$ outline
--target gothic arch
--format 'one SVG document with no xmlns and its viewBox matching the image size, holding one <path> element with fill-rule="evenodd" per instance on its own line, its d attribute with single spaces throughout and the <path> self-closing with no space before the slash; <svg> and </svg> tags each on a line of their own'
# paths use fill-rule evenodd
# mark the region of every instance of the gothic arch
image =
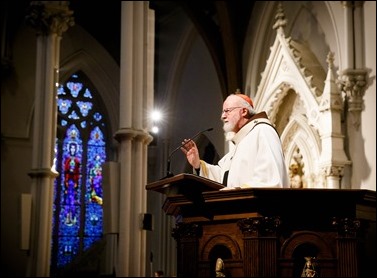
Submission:
<svg viewBox="0 0 377 278">
<path fill-rule="evenodd" d="M 112 134 L 114 135 L 119 125 L 119 107 L 118 103 L 119 95 L 119 68 L 115 71 L 116 66 L 103 55 L 101 55 L 101 50 L 97 48 L 97 53 L 91 53 L 84 49 L 80 49 L 73 53 L 73 54 L 66 57 L 60 62 L 59 77 L 61 81 L 67 80 L 71 75 L 78 71 L 81 71 L 89 78 L 93 85 L 98 91 L 104 103 L 109 119 L 110 129 Z M 96 44 L 96 42 L 89 42 L 92 44 Z"/>
<path fill-rule="evenodd" d="M 205 245 L 202 249 L 202 253 L 200 255 L 200 259 L 203 260 L 208 260 L 211 252 L 215 246 L 221 245 L 223 246 L 230 251 L 233 260 L 237 260 L 241 259 L 241 251 L 239 246 L 236 241 L 229 237 L 224 235 L 216 235 L 211 238 L 207 241 Z"/>
<path fill-rule="evenodd" d="M 319 104 L 318 99 L 314 96 L 313 89 L 306 83 L 306 79 L 301 76 L 298 68 L 292 68 L 292 66 L 297 67 L 290 62 L 290 69 L 286 69 L 286 73 L 284 72 L 286 67 L 285 62 L 276 66 L 282 67 L 284 69 L 279 69 L 279 74 L 273 73 L 278 75 L 276 80 L 269 80 L 270 83 L 261 84 L 256 96 L 255 101 L 258 110 L 265 110 L 273 123 L 277 121 L 278 112 L 284 109 L 291 103 L 287 102 L 286 96 L 290 93 L 295 92 L 301 101 L 300 111 L 306 115 L 308 124 L 318 128 L 319 110 Z"/>
<path fill-rule="evenodd" d="M 298 149 L 302 157 L 303 177 L 304 187 L 318 187 L 318 166 L 321 150 L 321 145 L 319 140 L 319 136 L 313 128 L 307 124 L 307 120 L 304 115 L 295 114 L 285 128 L 283 134 L 281 135 L 281 139 L 286 159 L 286 164 L 287 166 L 291 165 Z"/>
<path fill-rule="evenodd" d="M 298 152 L 302 157 L 304 187 L 326 187 L 320 175 L 321 142 L 320 132 L 321 128 L 321 114 L 319 105 L 323 94 L 326 77 L 326 73 L 315 55 L 307 44 L 285 36 L 284 31 L 285 21 L 281 5 L 278 13 L 279 17 L 275 24 L 276 36 L 255 96 L 254 101 L 258 111 L 266 111 L 268 116 L 280 135 L 287 166 L 297 157 Z"/>
<path fill-rule="evenodd" d="M 321 147 L 320 136 L 316 127 L 319 114 L 317 101 L 313 95 L 307 87 L 301 86 L 299 81 L 295 81 L 295 85 L 288 82 L 282 82 L 275 86 L 271 85 L 273 87 L 270 94 L 266 93 L 267 96 L 260 97 L 265 99 L 265 106 L 259 110 L 265 110 L 279 133 L 280 134 L 287 166 L 291 165 L 291 161 L 293 160 L 297 150 L 300 150 L 304 169 L 304 176 L 302 177 L 304 182 L 304 187 L 321 187 L 321 180 L 318 175 L 319 170 L 318 165 L 321 152 Z M 287 75 L 287 80 L 292 80 Z M 283 75 L 281 79 L 286 78 Z"/>
<path fill-rule="evenodd" d="M 330 259 L 335 257 L 335 250 L 332 250 L 330 245 L 326 241 L 321 234 L 309 231 L 302 231 L 300 232 L 294 233 L 291 237 L 284 242 L 281 249 L 281 258 L 288 259 L 292 259 L 295 250 L 301 245 L 309 243 L 313 245 L 317 248 L 318 252 L 316 255 L 321 258 L 330 258 Z"/>
</svg>

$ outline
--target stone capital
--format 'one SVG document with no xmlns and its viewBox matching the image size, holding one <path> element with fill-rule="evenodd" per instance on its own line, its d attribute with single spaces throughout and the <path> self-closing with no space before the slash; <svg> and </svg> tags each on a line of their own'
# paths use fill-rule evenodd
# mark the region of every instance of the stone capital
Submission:
<svg viewBox="0 0 377 278">
<path fill-rule="evenodd" d="M 69 10 L 67 1 L 31 1 L 28 13 L 26 17 L 26 22 L 32 27 L 36 30 L 38 35 L 45 35 L 56 34 L 61 37 L 64 31 L 65 32 L 69 27 L 74 25 L 73 11 Z"/>
</svg>

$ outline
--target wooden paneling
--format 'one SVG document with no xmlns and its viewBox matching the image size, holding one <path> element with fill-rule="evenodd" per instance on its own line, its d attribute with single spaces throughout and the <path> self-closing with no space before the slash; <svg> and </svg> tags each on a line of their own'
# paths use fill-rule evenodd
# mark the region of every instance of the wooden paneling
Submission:
<svg viewBox="0 0 377 278">
<path fill-rule="evenodd" d="M 177 242 L 178 258 L 177 277 L 215 277 L 215 263 L 217 258 L 222 258 L 225 266 L 224 273 L 227 277 L 300 277 L 305 264 L 305 257 L 313 257 L 315 271 L 322 277 L 356 277 L 371 272 L 374 265 L 358 263 L 368 254 L 375 258 L 375 247 L 371 247 L 367 240 L 375 244 L 375 192 L 367 190 L 313 189 L 249 189 L 218 191 L 219 184 L 197 177 L 181 175 L 169 180 L 167 185 L 164 181 L 159 181 L 146 188 L 165 194 L 166 198 L 163 208 L 168 215 L 177 216 L 182 220 L 173 230 L 173 235 Z M 171 185 L 174 190 L 168 190 Z"/>
</svg>

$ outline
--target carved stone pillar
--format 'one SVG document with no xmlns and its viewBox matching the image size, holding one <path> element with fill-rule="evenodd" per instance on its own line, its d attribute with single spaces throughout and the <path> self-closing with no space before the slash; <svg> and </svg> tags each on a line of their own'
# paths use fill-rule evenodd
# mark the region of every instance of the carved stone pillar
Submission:
<svg viewBox="0 0 377 278">
<path fill-rule="evenodd" d="M 202 227 L 197 224 L 187 223 L 180 223 L 173 229 L 172 234 L 173 238 L 177 241 L 177 260 L 178 264 L 177 275 L 179 277 L 198 277 L 198 257 L 199 239 L 203 234 Z"/>
<path fill-rule="evenodd" d="M 277 277 L 277 232 L 281 223 L 279 217 L 256 217 L 254 218 L 249 218 L 238 221 L 238 225 L 244 236 L 244 277 Z"/>
<path fill-rule="evenodd" d="M 344 92 L 348 101 L 348 110 L 352 117 L 352 123 L 358 131 L 360 124 L 361 112 L 363 109 L 363 98 L 368 84 L 369 74 L 368 70 L 364 69 L 346 69 L 340 74 L 339 78 L 338 83 L 340 90 Z"/>
<path fill-rule="evenodd" d="M 348 160 L 344 150 L 344 135 L 342 134 L 341 121 L 341 113 L 343 109 L 343 101 L 341 97 L 341 93 L 336 85 L 336 81 L 333 74 L 333 64 L 334 58 L 332 52 L 327 55 L 328 71 L 324 89 L 319 106 L 321 123 L 320 136 L 321 134 L 321 146 L 322 144 L 320 161 L 322 172 L 326 182 L 326 188 L 340 188 L 341 180 L 343 176 L 344 168 L 346 164 L 350 164 L 350 161 Z"/>
<path fill-rule="evenodd" d="M 334 218 L 332 224 L 336 227 L 338 231 L 337 246 L 338 268 L 338 277 L 358 277 L 358 260 L 357 237 L 357 232 L 360 227 L 360 221 L 356 219 L 350 218 Z"/>
<path fill-rule="evenodd" d="M 32 168 L 29 174 L 32 180 L 31 189 L 33 206 L 32 211 L 31 243 L 28 272 L 27 276 L 46 277 L 50 276 L 51 239 L 52 229 L 53 187 L 53 182 L 57 174 L 53 169 L 54 149 L 57 129 L 56 86 L 59 80 L 58 75 L 61 36 L 73 23 L 72 13 L 68 8 L 68 2 L 64 1 L 32 1 L 26 20 L 37 32 L 36 74 L 35 79 L 35 98 L 33 132 Z"/>
<path fill-rule="evenodd" d="M 329 188 L 340 188 L 340 181 L 344 174 L 344 165 L 329 165 L 327 166 L 323 166 L 321 170 L 322 170 L 322 175 L 325 177 L 326 181 L 326 187 Z"/>
</svg>

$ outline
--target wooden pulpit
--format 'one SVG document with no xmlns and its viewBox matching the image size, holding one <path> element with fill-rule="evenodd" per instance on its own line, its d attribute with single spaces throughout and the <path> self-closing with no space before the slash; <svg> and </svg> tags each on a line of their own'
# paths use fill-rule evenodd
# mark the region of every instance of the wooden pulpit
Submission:
<svg viewBox="0 0 377 278">
<path fill-rule="evenodd" d="M 376 258 L 375 245 L 375 219 L 375 191 L 342 189 L 290 189 L 252 188 L 232 190 L 221 190 L 223 185 L 192 174 L 181 174 L 148 184 L 145 188 L 167 195 L 162 208 L 166 214 L 176 218 L 177 225 L 171 232 L 177 243 L 177 277 L 212 277 L 224 275 L 226 277 L 299 277 L 307 271 L 311 271 L 319 277 L 351 277 L 368 276 L 375 272 L 374 263 Z M 223 269 L 216 269 L 216 263 L 220 257 L 223 263 Z"/>
</svg>

